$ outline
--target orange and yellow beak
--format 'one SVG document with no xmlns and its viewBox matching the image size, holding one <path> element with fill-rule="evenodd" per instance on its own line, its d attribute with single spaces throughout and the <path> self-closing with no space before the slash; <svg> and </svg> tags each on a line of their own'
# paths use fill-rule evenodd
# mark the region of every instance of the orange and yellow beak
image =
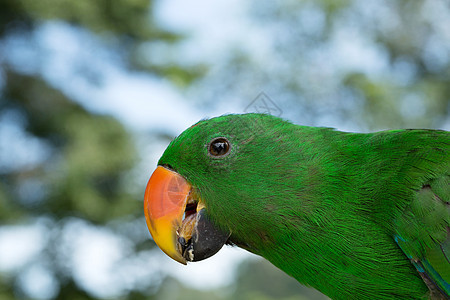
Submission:
<svg viewBox="0 0 450 300">
<path fill-rule="evenodd" d="M 146 187 L 144 206 L 147 225 L 152 236 L 156 244 L 171 258 L 185 265 L 187 261 L 177 249 L 177 230 L 181 227 L 182 221 L 191 187 L 189 183 L 179 174 L 161 166 L 158 166 L 152 175 Z"/>
<path fill-rule="evenodd" d="M 205 206 L 196 192 L 186 180 L 179 174 L 162 166 L 158 166 L 152 175 L 147 185 L 145 193 L 144 206 L 147 225 L 152 236 L 156 244 L 169 256 L 173 259 L 183 264 L 189 261 L 191 262 L 205 259 L 217 253 L 227 241 L 230 236 L 231 232 L 227 230 L 224 231 L 217 228 L 215 223 L 209 217 Z"/>
</svg>

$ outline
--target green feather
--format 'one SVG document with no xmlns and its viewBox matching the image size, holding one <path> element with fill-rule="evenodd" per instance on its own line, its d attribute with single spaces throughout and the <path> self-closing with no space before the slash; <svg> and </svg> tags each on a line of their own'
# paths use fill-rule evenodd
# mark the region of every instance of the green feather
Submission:
<svg viewBox="0 0 450 300">
<path fill-rule="evenodd" d="M 449 218 L 450 134 L 444 131 L 432 130 L 399 130 L 365 134 L 340 132 L 331 129 L 300 126 L 269 115 L 259 114 L 228 115 L 199 122 L 185 131 L 171 143 L 159 161 L 160 165 L 168 165 L 183 176 L 195 187 L 205 204 L 209 216 L 218 227 L 232 232 L 230 239 L 233 243 L 265 258 L 303 284 L 312 286 L 334 299 L 424 299 L 430 295 L 426 284 L 414 266 L 421 267 L 432 284 L 448 296 L 449 254 Z M 211 140 L 218 137 L 225 137 L 231 144 L 230 154 L 219 158 L 208 155 L 208 146 Z"/>
<path fill-rule="evenodd" d="M 447 226 L 450 222 L 449 206 L 450 198 L 450 175 L 443 176 L 439 176 L 425 183 L 422 188 L 418 191 L 403 215 L 399 216 L 396 220 L 397 237 L 396 241 L 404 252 L 410 259 L 435 294 L 441 291 L 450 296 L 450 233 Z"/>
</svg>

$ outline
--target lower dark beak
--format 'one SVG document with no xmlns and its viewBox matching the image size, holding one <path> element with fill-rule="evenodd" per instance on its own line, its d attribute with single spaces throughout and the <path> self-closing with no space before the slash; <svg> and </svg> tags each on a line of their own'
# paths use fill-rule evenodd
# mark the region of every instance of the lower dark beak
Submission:
<svg viewBox="0 0 450 300">
<path fill-rule="evenodd" d="M 205 208 L 202 208 L 196 215 L 196 221 L 190 240 L 180 235 L 178 239 L 178 243 L 179 253 L 188 261 L 199 261 L 210 257 L 217 253 L 227 241 L 230 235 L 230 232 L 225 232 L 216 228 L 207 215 Z"/>
</svg>

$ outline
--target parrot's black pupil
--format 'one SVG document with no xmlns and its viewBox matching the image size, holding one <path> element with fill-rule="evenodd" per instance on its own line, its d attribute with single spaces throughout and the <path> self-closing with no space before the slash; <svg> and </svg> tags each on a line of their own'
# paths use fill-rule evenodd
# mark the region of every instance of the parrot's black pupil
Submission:
<svg viewBox="0 0 450 300">
<path fill-rule="evenodd" d="M 224 138 L 215 138 L 211 143 L 209 149 L 210 154 L 213 156 L 222 156 L 228 153 L 228 152 L 230 148 L 229 142 Z"/>
</svg>

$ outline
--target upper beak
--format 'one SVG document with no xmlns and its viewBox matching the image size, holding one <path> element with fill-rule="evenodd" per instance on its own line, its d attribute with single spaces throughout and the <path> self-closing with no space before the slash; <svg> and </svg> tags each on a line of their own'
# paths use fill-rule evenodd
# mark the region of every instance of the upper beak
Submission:
<svg viewBox="0 0 450 300">
<path fill-rule="evenodd" d="M 186 260 L 177 250 L 177 230 L 181 225 L 183 216 L 186 206 L 187 200 L 191 187 L 185 179 L 177 173 L 160 166 L 158 166 L 152 175 L 146 187 L 144 206 L 147 225 L 152 236 L 155 242 L 168 256 L 181 263 L 186 264 Z"/>
</svg>

